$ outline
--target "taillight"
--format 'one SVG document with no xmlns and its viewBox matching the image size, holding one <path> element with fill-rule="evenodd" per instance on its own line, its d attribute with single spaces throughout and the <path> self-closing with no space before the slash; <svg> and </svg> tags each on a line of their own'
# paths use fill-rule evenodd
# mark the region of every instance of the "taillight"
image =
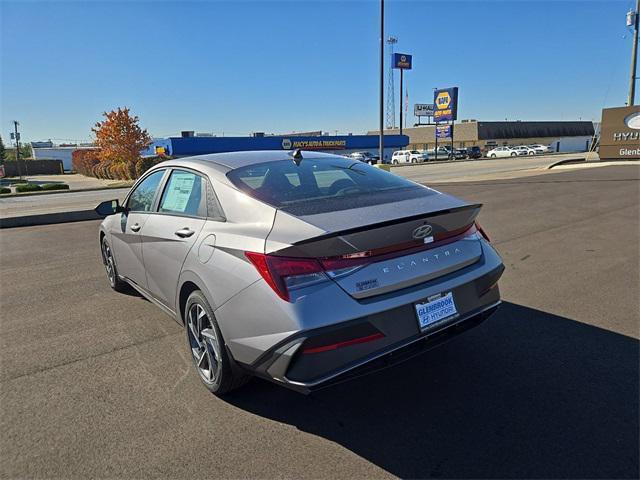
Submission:
<svg viewBox="0 0 640 480">
<path fill-rule="evenodd" d="M 277 294 L 284 300 L 289 301 L 289 290 L 295 288 L 304 286 L 328 279 L 320 263 L 315 259 L 281 257 L 252 252 L 245 252 L 245 255 L 256 268 L 262 277 Z"/>
<path fill-rule="evenodd" d="M 476 228 L 478 231 L 486 241 L 491 242 L 491 241 L 489 237 L 486 232 L 479 223 L 477 220 L 475 223 Z"/>
<path fill-rule="evenodd" d="M 489 242 L 488 237 L 477 222 L 458 229 L 437 234 L 427 244 L 420 240 L 415 240 L 405 243 L 333 257 L 315 258 L 308 258 L 286 257 L 253 252 L 245 252 L 245 256 L 250 260 L 262 277 L 274 291 L 279 296 L 286 301 L 290 300 L 290 290 L 350 274 L 363 267 L 372 263 L 437 247 L 451 243 L 478 232 Z"/>
</svg>

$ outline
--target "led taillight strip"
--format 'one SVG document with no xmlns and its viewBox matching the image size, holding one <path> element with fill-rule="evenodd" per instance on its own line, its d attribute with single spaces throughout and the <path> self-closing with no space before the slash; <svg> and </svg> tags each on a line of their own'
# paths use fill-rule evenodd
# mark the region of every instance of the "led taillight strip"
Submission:
<svg viewBox="0 0 640 480">
<path fill-rule="evenodd" d="M 380 339 L 386 336 L 380 332 L 363 337 L 360 337 L 348 340 L 326 345 L 315 347 L 303 348 L 302 353 L 306 354 L 317 353 L 334 350 L 348 346 L 370 342 L 375 340 Z"/>
</svg>

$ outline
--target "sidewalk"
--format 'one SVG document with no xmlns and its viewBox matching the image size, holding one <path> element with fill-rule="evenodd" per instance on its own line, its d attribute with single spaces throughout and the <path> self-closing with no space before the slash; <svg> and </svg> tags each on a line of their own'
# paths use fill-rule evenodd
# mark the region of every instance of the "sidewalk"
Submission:
<svg viewBox="0 0 640 480">
<path fill-rule="evenodd" d="M 20 226 L 36 225 L 96 219 L 100 218 L 93 210 L 101 201 L 116 199 L 122 200 L 130 188 L 113 188 L 108 190 L 86 191 L 78 190 L 52 195 L 21 195 L 0 199 L 0 228 L 8 228 Z"/>
</svg>

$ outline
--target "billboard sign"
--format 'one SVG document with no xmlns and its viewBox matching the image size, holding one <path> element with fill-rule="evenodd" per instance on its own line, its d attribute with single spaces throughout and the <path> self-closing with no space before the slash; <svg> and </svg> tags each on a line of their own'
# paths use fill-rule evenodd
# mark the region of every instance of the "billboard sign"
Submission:
<svg viewBox="0 0 640 480">
<path fill-rule="evenodd" d="M 393 69 L 412 69 L 412 55 L 405 54 L 399 53 L 393 53 Z"/>
<path fill-rule="evenodd" d="M 434 101 L 435 107 L 434 118 L 435 122 L 453 121 L 457 119 L 458 89 L 458 87 L 452 87 L 450 88 L 434 90 Z"/>
<path fill-rule="evenodd" d="M 346 139 L 318 139 L 306 140 L 293 137 L 292 139 L 288 138 L 282 139 L 282 148 L 286 150 L 294 149 L 311 150 L 340 150 L 348 148 Z"/>
<path fill-rule="evenodd" d="M 436 125 L 436 137 L 439 139 L 453 138 L 453 125 Z"/>
<path fill-rule="evenodd" d="M 414 115 L 418 117 L 423 116 L 433 116 L 434 114 L 435 109 L 435 105 L 433 104 L 414 104 Z"/>
<path fill-rule="evenodd" d="M 640 105 L 632 106 L 603 109 L 602 117 L 599 152 L 600 158 L 609 160 L 620 159 L 640 159 Z"/>
</svg>

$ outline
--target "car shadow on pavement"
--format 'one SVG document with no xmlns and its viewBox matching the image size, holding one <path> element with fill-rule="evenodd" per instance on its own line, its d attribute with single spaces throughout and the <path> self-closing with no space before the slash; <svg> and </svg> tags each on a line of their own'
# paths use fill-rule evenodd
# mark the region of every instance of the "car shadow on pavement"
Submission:
<svg viewBox="0 0 640 480">
<path fill-rule="evenodd" d="M 254 381 L 224 400 L 238 407 L 263 417 L 290 424 L 301 430 L 337 443 L 396 476 L 409 478 L 638 478 L 638 422 L 639 342 L 635 339 L 520 305 L 505 302 L 495 315 L 479 327 L 440 347 L 392 368 L 304 396 L 261 380 Z"/>
</svg>

